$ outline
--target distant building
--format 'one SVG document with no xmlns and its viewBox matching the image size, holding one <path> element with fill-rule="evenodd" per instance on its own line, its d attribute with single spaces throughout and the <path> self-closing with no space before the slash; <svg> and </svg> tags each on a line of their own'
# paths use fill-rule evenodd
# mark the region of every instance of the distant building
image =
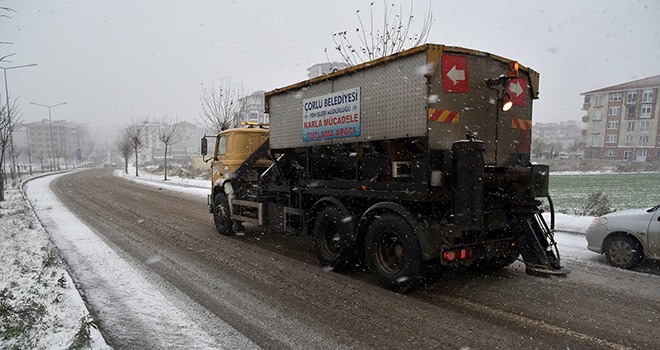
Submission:
<svg viewBox="0 0 660 350">
<path fill-rule="evenodd" d="M 238 121 L 238 125 L 240 128 L 240 123 L 244 122 L 269 123 L 269 119 L 267 114 L 265 114 L 265 91 L 256 91 L 249 95 L 239 99 L 240 103 L 244 104 L 246 112 L 243 115 L 243 119 Z"/>
<path fill-rule="evenodd" d="M 583 140 L 582 130 L 583 126 L 577 121 L 562 121 L 564 122 L 542 123 L 534 123 L 532 130 L 533 130 L 533 139 L 540 139 L 547 144 L 559 144 L 564 148 L 566 148 Z"/>
<path fill-rule="evenodd" d="M 168 147 L 168 159 L 181 160 L 190 160 L 191 158 L 200 154 L 200 139 L 205 133 L 204 129 L 196 125 L 186 121 L 175 123 L 179 131 L 179 135 Z M 143 141 L 143 145 L 139 152 L 140 159 L 147 162 L 154 161 L 163 161 L 165 154 L 165 145 L 157 138 L 157 130 L 162 124 L 157 121 L 153 122 L 148 122 L 145 127 L 145 131 Z"/>
<path fill-rule="evenodd" d="M 582 118 L 587 127 L 585 134 L 585 159 L 605 159 L 635 161 L 655 161 L 660 160 L 660 124 L 658 123 L 660 112 L 657 95 L 660 88 L 660 75 L 650 77 L 582 93 L 584 100 L 583 110 L 588 113 Z"/>
<path fill-rule="evenodd" d="M 310 79 L 334 72 L 335 71 L 341 70 L 349 67 L 349 65 L 345 63 L 341 62 L 331 62 L 327 63 L 322 63 L 316 64 L 308 68 L 307 67 L 308 75 Z"/>
<path fill-rule="evenodd" d="M 51 131 L 51 124 L 47 118 L 43 120 L 24 124 L 24 133 L 19 132 L 15 133 L 19 136 L 13 146 L 18 149 L 23 149 L 20 156 L 21 162 L 25 162 L 28 155 L 28 149 L 34 163 L 39 157 L 46 165 L 52 157 L 57 165 L 62 158 L 68 164 L 74 160 L 81 161 L 88 158 L 92 150 L 93 146 L 90 137 L 88 124 L 69 122 L 65 120 L 52 120 L 52 134 Z"/>
</svg>

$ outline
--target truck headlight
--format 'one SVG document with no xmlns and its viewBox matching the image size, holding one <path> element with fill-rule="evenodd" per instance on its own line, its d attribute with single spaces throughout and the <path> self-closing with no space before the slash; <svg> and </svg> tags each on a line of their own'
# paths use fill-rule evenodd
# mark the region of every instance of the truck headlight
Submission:
<svg viewBox="0 0 660 350">
<path fill-rule="evenodd" d="M 608 221 L 606 217 L 596 217 L 591 223 L 589 227 L 590 228 L 592 228 L 598 226 L 607 224 Z"/>
</svg>

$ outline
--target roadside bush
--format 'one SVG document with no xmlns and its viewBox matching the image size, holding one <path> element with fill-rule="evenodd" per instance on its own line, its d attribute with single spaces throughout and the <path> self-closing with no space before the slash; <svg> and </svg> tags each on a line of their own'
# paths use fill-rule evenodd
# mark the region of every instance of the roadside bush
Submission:
<svg viewBox="0 0 660 350">
<path fill-rule="evenodd" d="M 595 192 L 588 195 L 584 202 L 580 215 L 601 216 L 613 211 L 610 207 L 610 202 L 607 195 L 601 192 Z"/>
</svg>

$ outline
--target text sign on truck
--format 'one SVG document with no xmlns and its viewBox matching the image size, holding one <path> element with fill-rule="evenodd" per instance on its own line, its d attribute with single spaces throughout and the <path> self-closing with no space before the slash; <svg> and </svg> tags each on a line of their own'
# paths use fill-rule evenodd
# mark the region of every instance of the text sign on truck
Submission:
<svg viewBox="0 0 660 350">
<path fill-rule="evenodd" d="M 303 100 L 303 141 L 305 142 L 350 137 L 355 137 L 360 135 L 360 87 L 352 89 L 337 92 Z"/>
</svg>

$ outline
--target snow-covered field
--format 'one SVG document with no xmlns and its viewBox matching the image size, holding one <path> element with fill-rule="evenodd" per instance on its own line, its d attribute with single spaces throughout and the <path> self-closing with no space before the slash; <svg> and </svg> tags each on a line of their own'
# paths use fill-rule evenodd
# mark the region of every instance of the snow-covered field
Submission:
<svg viewBox="0 0 660 350">
<path fill-rule="evenodd" d="M 110 306 L 105 312 L 123 313 L 129 310 L 140 314 L 145 323 L 154 326 L 143 336 L 160 337 L 162 347 L 208 348 L 213 347 L 254 347 L 251 342 L 226 325 L 226 329 L 210 335 L 183 311 L 163 289 L 153 287 L 154 277 L 147 276 L 131 261 L 117 254 L 61 204 L 50 190 L 48 185 L 56 175 L 30 181 L 25 188 L 39 219 L 34 214 L 19 188 L 10 189 L 0 211 L 0 277 L 0 301 L 1 331 L 0 348 L 67 348 L 75 342 L 81 343 L 83 348 L 107 348 L 105 341 L 97 329 L 52 241 L 56 244 L 74 271 L 80 271 L 75 280 L 85 280 L 87 298 L 105 299 Z M 569 259 L 594 261 L 597 255 L 586 250 L 586 241 L 583 234 L 593 218 L 557 214 L 556 229 L 556 238 L 561 253 Z M 115 175 L 151 186 L 164 187 L 197 195 L 203 202 L 208 192 L 208 181 L 173 177 L 165 183 L 161 176 L 142 173 L 136 178 L 132 170 L 127 174 L 115 170 Z M 120 299 L 122 308 L 110 307 Z"/>
</svg>

